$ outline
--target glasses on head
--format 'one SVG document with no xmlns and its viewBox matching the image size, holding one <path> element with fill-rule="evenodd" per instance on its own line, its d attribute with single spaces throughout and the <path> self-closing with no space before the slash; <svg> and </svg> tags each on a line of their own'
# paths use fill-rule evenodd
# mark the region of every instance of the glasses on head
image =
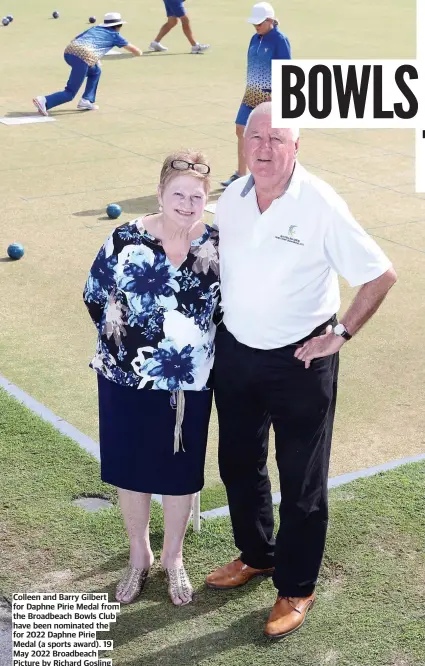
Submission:
<svg viewBox="0 0 425 666">
<path fill-rule="evenodd" d="M 210 168 L 208 165 L 201 163 L 195 163 L 189 162 L 185 160 L 173 160 L 171 163 L 171 168 L 178 170 L 186 170 L 191 169 L 203 175 L 206 175 L 210 173 Z"/>
</svg>

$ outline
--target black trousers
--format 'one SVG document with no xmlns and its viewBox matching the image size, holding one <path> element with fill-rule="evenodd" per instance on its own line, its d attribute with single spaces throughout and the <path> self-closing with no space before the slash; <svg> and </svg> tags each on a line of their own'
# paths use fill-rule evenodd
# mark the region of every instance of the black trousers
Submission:
<svg viewBox="0 0 425 666">
<path fill-rule="evenodd" d="M 337 390 L 338 354 L 314 360 L 309 369 L 293 355 L 299 343 L 272 350 L 259 350 L 240 344 L 221 323 L 216 337 L 215 394 L 219 423 L 219 464 L 221 477 L 226 487 L 235 542 L 244 563 L 255 568 L 275 567 L 273 580 L 280 596 L 309 596 L 315 588 L 324 551 L 328 518 L 327 485 L 330 451 Z M 280 478 L 280 526 L 275 540 L 271 488 L 267 470 L 268 438 L 271 423 L 275 432 L 276 459 Z M 321 334 L 330 322 L 326 322 L 307 337 Z"/>
</svg>

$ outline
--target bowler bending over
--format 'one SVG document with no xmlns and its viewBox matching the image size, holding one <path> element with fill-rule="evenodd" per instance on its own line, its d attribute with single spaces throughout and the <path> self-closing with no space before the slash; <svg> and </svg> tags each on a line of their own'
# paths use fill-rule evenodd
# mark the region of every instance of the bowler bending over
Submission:
<svg viewBox="0 0 425 666">
<path fill-rule="evenodd" d="M 38 96 L 33 99 L 33 103 L 42 115 L 48 116 L 49 109 L 63 104 L 72 101 L 87 77 L 85 90 L 82 97 L 77 106 L 81 110 L 97 110 L 98 106 L 95 103 L 97 88 L 101 74 L 100 59 L 115 46 L 119 48 L 123 48 L 137 56 L 141 56 L 143 51 L 130 44 L 119 33 L 124 22 L 119 13 L 107 13 L 104 18 L 104 24 L 91 28 L 78 36 L 65 48 L 64 59 L 71 68 L 70 76 L 64 90 L 47 96 Z"/>
</svg>

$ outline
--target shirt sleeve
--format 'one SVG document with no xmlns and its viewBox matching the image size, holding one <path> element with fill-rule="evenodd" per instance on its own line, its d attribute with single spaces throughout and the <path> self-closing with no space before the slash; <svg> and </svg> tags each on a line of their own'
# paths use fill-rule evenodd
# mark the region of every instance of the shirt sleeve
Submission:
<svg viewBox="0 0 425 666">
<path fill-rule="evenodd" d="M 291 59 L 291 50 L 289 41 L 283 34 L 277 42 L 276 51 L 274 57 L 276 59 Z"/>
<path fill-rule="evenodd" d="M 325 253 L 331 267 L 349 283 L 351 287 L 359 286 L 378 278 L 392 266 L 391 262 L 378 245 L 366 232 L 351 214 L 347 204 L 340 198 L 335 204 L 332 212 L 331 219 L 325 238 Z"/>
<path fill-rule="evenodd" d="M 127 40 L 121 36 L 117 31 L 115 34 L 115 46 L 121 48 L 128 45 L 129 44 L 128 40 Z"/>
<path fill-rule="evenodd" d="M 113 234 L 111 234 L 99 251 L 90 270 L 83 292 L 83 299 L 87 308 L 91 318 L 100 333 L 104 310 L 110 294 L 115 286 L 115 267 L 117 263 L 117 256 L 114 252 Z"/>
</svg>

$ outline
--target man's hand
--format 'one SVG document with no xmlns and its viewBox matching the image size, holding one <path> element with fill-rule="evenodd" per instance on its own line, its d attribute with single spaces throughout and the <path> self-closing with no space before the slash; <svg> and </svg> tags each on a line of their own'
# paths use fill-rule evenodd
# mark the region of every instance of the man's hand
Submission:
<svg viewBox="0 0 425 666">
<path fill-rule="evenodd" d="M 131 44 L 126 45 L 128 46 L 122 47 L 126 50 L 136 56 L 141 56 L 143 55 L 143 51 L 142 51 L 137 47 Z"/>
<path fill-rule="evenodd" d="M 316 358 L 328 356 L 337 353 L 345 342 L 343 337 L 335 335 L 332 331 L 332 327 L 330 324 L 326 329 L 326 333 L 311 339 L 306 342 L 294 352 L 294 356 L 305 363 L 305 369 L 309 368 L 312 360 Z"/>
</svg>

